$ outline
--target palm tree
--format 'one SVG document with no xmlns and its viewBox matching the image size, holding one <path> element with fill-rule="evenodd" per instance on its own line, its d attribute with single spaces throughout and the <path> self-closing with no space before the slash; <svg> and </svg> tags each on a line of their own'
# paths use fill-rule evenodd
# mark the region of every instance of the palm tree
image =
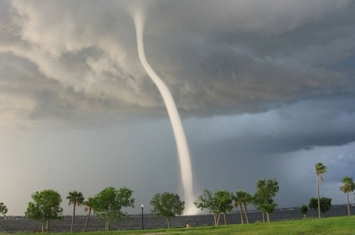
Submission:
<svg viewBox="0 0 355 235">
<path fill-rule="evenodd" d="M 69 201 L 69 205 L 73 204 L 73 213 L 71 227 L 71 232 L 73 232 L 74 221 L 75 217 L 75 212 L 76 206 L 79 206 L 83 204 L 85 199 L 84 198 L 82 193 L 81 192 L 73 191 L 68 193 L 70 194 L 67 197 L 67 198 Z"/>
<path fill-rule="evenodd" d="M 247 192 L 244 192 L 243 204 L 244 206 L 244 212 L 246 219 L 248 225 L 249 223 L 249 221 L 247 211 L 247 206 L 251 203 L 253 198 L 252 199 L 252 195 Z"/>
<path fill-rule="evenodd" d="M 246 217 L 246 222 L 249 223 L 247 212 L 247 206 L 250 202 L 251 204 L 252 196 L 248 193 L 240 190 L 236 192 L 236 197 L 233 199 L 237 202 L 235 204 L 236 208 L 239 204 L 240 209 L 241 217 L 242 224 L 243 222 L 243 218 L 242 215 L 244 210 L 245 219 Z M 244 209 L 243 207 L 244 205 Z"/>
<path fill-rule="evenodd" d="M 340 190 L 345 193 L 346 193 L 347 201 L 348 216 L 350 216 L 350 211 L 349 196 L 348 194 L 349 192 L 353 192 L 355 189 L 355 184 L 352 178 L 347 176 L 343 178 L 342 181 L 344 184 L 344 185 L 340 187 Z"/>
<path fill-rule="evenodd" d="M 322 176 L 322 175 L 327 172 L 327 167 L 320 162 L 318 162 L 315 166 L 316 177 L 317 183 L 317 188 L 318 204 L 318 215 L 319 219 L 321 217 L 320 210 L 320 195 L 319 184 L 319 180 L 321 180 L 324 184 L 324 180 Z"/>
<path fill-rule="evenodd" d="M 238 207 L 238 205 L 240 209 L 241 223 L 244 224 L 243 217 L 243 212 L 242 197 L 241 199 L 240 194 L 237 194 L 241 191 L 237 191 L 236 196 L 234 198 L 235 203 L 235 207 Z"/>
<path fill-rule="evenodd" d="M 87 226 L 89 222 L 90 217 L 92 209 L 93 209 L 94 199 L 94 198 L 89 197 L 88 200 L 83 203 L 85 205 L 85 209 L 83 210 L 88 211 L 89 211 L 88 214 L 84 228 L 83 232 L 86 232 Z"/>
</svg>

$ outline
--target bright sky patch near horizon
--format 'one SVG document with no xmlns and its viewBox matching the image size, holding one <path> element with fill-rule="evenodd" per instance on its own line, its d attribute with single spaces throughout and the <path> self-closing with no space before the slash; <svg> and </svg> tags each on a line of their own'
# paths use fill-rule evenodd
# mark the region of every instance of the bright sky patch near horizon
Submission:
<svg viewBox="0 0 355 235">
<path fill-rule="evenodd" d="M 345 0 L 235 1 L 128 1 L 14 1 L 0 0 L 0 174 L 1 184 L 0 199 L 9 209 L 8 215 L 23 215 L 34 191 L 54 188 L 62 195 L 64 214 L 72 214 L 66 198 L 69 191 L 78 190 L 90 198 L 109 185 L 118 188 L 126 186 L 133 190 L 137 206 L 129 213 L 140 213 L 140 204 L 144 204 L 149 213 L 149 202 L 155 193 L 168 191 L 182 193 L 174 136 L 161 96 L 141 65 L 137 53 L 134 23 L 127 10 L 133 4 L 140 4 L 145 10 L 146 18 L 144 36 L 147 60 L 170 89 L 182 117 L 191 155 L 196 196 L 206 189 L 213 191 L 224 189 L 233 192 L 244 190 L 254 194 L 257 179 L 276 178 L 280 184 L 280 190 L 276 197 L 279 207 L 300 206 L 308 203 L 310 197 L 316 196 L 315 164 L 321 160 L 328 168 L 328 173 L 324 175 L 325 183 L 321 185 L 321 195 L 333 198 L 332 204 L 346 204 L 345 196 L 339 189 L 343 176 L 354 177 L 355 139 L 355 59 L 354 2 Z M 84 214 L 83 208 L 78 208 L 77 213 Z"/>
</svg>

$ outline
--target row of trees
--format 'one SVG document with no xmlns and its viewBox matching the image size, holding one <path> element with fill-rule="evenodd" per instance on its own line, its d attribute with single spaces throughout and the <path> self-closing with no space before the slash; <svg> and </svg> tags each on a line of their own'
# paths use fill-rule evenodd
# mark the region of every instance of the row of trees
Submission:
<svg viewBox="0 0 355 235">
<path fill-rule="evenodd" d="M 131 198 L 133 191 L 125 187 L 118 190 L 112 187 L 108 187 L 92 198 L 88 198 L 86 202 L 82 193 L 75 191 L 69 192 L 67 198 L 69 201 L 69 205 L 73 205 L 73 213 L 71 225 L 71 233 L 73 229 L 75 217 L 76 206 L 85 205 L 85 210 L 89 211 L 87 219 L 85 224 L 84 231 L 85 232 L 89 221 L 92 209 L 93 209 L 96 217 L 105 221 L 105 231 L 108 231 L 111 222 L 130 216 L 121 210 L 126 207 L 134 207 L 135 198 Z M 62 201 L 60 194 L 53 190 L 42 190 L 44 191 L 37 192 L 32 195 L 33 202 L 29 202 L 25 215 L 28 218 L 36 221 L 40 221 L 42 225 L 42 232 L 49 231 L 50 222 L 51 220 L 64 219 L 62 214 L 63 210 L 60 204 Z"/>
<path fill-rule="evenodd" d="M 232 202 L 235 201 L 235 207 L 240 207 L 244 214 L 245 218 L 248 224 L 247 208 L 248 204 L 253 203 L 263 214 L 263 219 L 265 213 L 269 222 L 269 213 L 272 213 L 277 204 L 274 202 L 273 198 L 279 189 L 278 182 L 273 178 L 268 180 L 259 180 L 257 184 L 257 190 L 254 196 L 242 191 L 238 191 L 235 196 L 231 193 L 224 190 L 220 190 L 213 195 L 210 191 L 204 189 L 204 192 L 195 203 L 196 207 L 202 209 L 207 208 L 214 216 L 216 225 L 218 225 L 220 220 L 220 215 L 223 214 L 226 225 L 226 214 L 232 210 L 233 206 Z M 85 210 L 88 211 L 88 216 L 85 224 L 84 231 L 85 232 L 90 218 L 91 210 L 96 217 L 105 221 L 105 231 L 108 231 L 112 221 L 117 221 L 130 216 L 121 209 L 128 207 L 134 207 L 135 198 L 132 198 L 133 191 L 125 187 L 118 190 L 112 187 L 108 187 L 95 196 L 86 201 L 82 193 L 77 191 L 69 192 L 67 198 L 69 201 L 69 205 L 73 205 L 73 213 L 71 225 L 71 233 L 73 230 L 76 207 L 78 206 L 85 205 Z M 42 231 L 49 231 L 50 221 L 63 218 L 63 209 L 59 206 L 62 201 L 60 194 L 53 190 L 43 190 L 32 195 L 33 202 L 29 202 L 28 207 L 25 213 L 25 217 L 41 222 L 42 226 Z M 159 193 L 155 194 L 150 202 L 153 207 L 151 213 L 159 217 L 166 217 L 168 226 L 170 229 L 170 220 L 177 215 L 182 215 L 185 208 L 185 202 L 181 200 L 177 194 L 166 192 L 161 194 Z"/>
<path fill-rule="evenodd" d="M 308 204 L 308 206 L 304 204 L 300 208 L 300 213 L 302 213 L 305 218 L 308 212 L 308 209 L 313 209 L 317 210 L 317 212 L 319 219 L 321 216 L 321 211 L 323 214 L 325 213 L 330 209 L 331 205 L 331 198 L 324 197 L 320 197 L 320 187 L 319 185 L 320 181 L 324 183 L 323 175 L 327 172 L 327 168 L 323 163 L 319 162 L 315 165 L 315 169 L 317 188 L 317 198 L 311 198 Z M 350 216 L 351 215 L 350 210 L 349 193 L 354 191 L 355 189 L 355 184 L 354 180 L 350 177 L 346 176 L 341 180 L 343 184 L 340 188 L 340 190 L 346 194 L 347 208 L 348 212 L 348 216 Z"/>
<path fill-rule="evenodd" d="M 306 217 L 309 209 L 312 209 L 317 210 L 318 208 L 318 198 L 316 198 L 312 197 L 309 202 L 308 206 L 306 205 L 305 204 L 300 207 L 300 213 L 304 215 L 304 217 Z M 330 209 L 332 200 L 331 198 L 323 197 L 319 199 L 320 205 L 320 211 L 324 214 Z"/>
<path fill-rule="evenodd" d="M 262 211 L 263 220 L 265 223 L 265 214 L 269 223 L 269 214 L 272 214 L 277 205 L 273 198 L 279 190 L 278 182 L 274 179 L 267 180 L 259 180 L 257 183 L 257 190 L 253 196 L 246 192 L 242 191 L 237 191 L 235 196 L 231 193 L 224 190 L 217 191 L 214 195 L 209 190 L 204 190 L 204 194 L 199 196 L 198 200 L 195 203 L 196 207 L 202 209 L 207 208 L 212 215 L 213 213 L 215 225 L 219 225 L 220 215 L 224 215 L 224 220 L 226 225 L 226 213 L 231 211 L 233 207 L 231 204 L 234 199 L 235 203 L 235 207 L 240 207 L 241 222 L 244 223 L 243 218 L 243 213 L 248 224 L 247 207 L 248 204 L 253 204 L 257 210 Z M 304 205 L 300 208 L 300 212 L 306 216 L 308 209 L 313 209 L 317 210 L 318 217 L 321 218 L 321 212 L 324 214 L 331 208 L 331 198 L 324 197 L 320 197 L 320 181 L 324 182 L 323 175 L 327 172 L 327 168 L 323 163 L 319 162 L 315 165 L 315 169 L 317 188 L 317 198 L 311 198 L 308 205 Z M 339 189 L 346 194 L 348 214 L 350 217 L 350 212 L 349 193 L 355 191 L 355 184 L 352 178 L 347 176 L 342 179 L 343 186 Z"/>
<path fill-rule="evenodd" d="M 88 213 L 83 232 L 85 232 L 89 222 L 90 216 L 92 211 L 97 218 L 105 221 L 105 231 L 109 231 L 111 222 L 120 220 L 124 218 L 129 217 L 128 213 L 122 211 L 123 208 L 134 207 L 135 198 L 132 198 L 133 191 L 125 187 L 118 190 L 113 187 L 107 187 L 98 194 L 93 197 L 89 197 L 86 201 L 82 193 L 77 191 L 69 192 L 67 198 L 69 201 L 69 205 L 73 205 L 73 214 L 71 224 L 71 232 L 73 232 L 76 208 L 78 206 L 84 205 L 85 209 Z M 60 194 L 53 190 L 43 190 L 32 195 L 33 202 L 29 202 L 25 215 L 28 218 L 36 221 L 40 221 L 42 226 L 42 232 L 49 231 L 50 221 L 63 219 L 63 210 L 60 206 L 62 200 Z M 153 207 L 151 211 L 154 215 L 167 218 L 168 226 L 170 228 L 170 220 L 171 218 L 182 214 L 185 207 L 185 202 L 181 201 L 177 194 L 165 192 L 161 194 L 159 193 L 155 194 L 150 203 Z"/>
<path fill-rule="evenodd" d="M 320 219 L 321 215 L 321 212 L 325 213 L 330 208 L 327 208 L 331 206 L 331 199 L 329 198 L 321 198 L 320 196 L 319 181 L 325 182 L 322 176 L 324 174 L 327 172 L 327 168 L 323 163 L 319 162 L 315 165 L 316 180 L 317 184 L 317 201 L 316 205 L 313 198 L 311 198 L 311 199 L 308 206 L 309 208 L 314 209 L 315 205 L 317 206 L 318 210 L 318 216 Z M 354 181 L 351 177 L 347 176 L 346 176 L 341 180 L 343 184 L 340 188 L 340 190 L 346 194 L 347 208 L 348 212 L 348 216 L 350 216 L 351 215 L 350 210 L 349 193 L 354 191 L 355 189 L 355 185 Z M 304 204 L 301 208 L 303 207 L 303 211 L 305 211 L 306 204 L 305 206 Z M 301 213 L 305 215 L 305 214 L 301 212 Z"/>
<path fill-rule="evenodd" d="M 195 203 L 196 207 L 202 209 L 207 208 L 214 216 L 215 224 L 218 225 L 220 220 L 220 215 L 223 214 L 226 225 L 226 214 L 234 208 L 232 202 L 235 201 L 234 207 L 240 207 L 248 224 L 247 207 L 251 202 L 264 214 L 266 214 L 269 222 L 269 214 L 272 213 L 277 205 L 274 201 L 273 198 L 279 189 L 278 182 L 274 179 L 267 180 L 259 180 L 257 184 L 257 191 L 252 197 L 248 192 L 238 191 L 235 196 L 227 191 L 223 190 L 218 191 L 213 195 L 209 190 L 204 190 L 204 192 Z M 73 214 L 71 224 L 71 232 L 73 232 L 76 208 L 78 206 L 84 205 L 88 215 L 83 232 L 85 232 L 90 218 L 91 210 L 97 218 L 105 221 L 105 231 L 109 230 L 112 221 L 117 221 L 130 216 L 121 209 L 134 206 L 135 199 L 132 197 L 133 191 L 125 187 L 118 190 L 112 187 L 108 187 L 95 196 L 86 200 L 81 192 L 75 191 L 69 192 L 67 198 L 69 201 L 69 205 L 73 205 Z M 62 200 L 60 194 L 53 190 L 45 190 L 35 193 L 31 196 L 33 201 L 28 203 L 28 207 L 25 213 L 25 217 L 41 222 L 42 227 L 42 231 L 49 231 L 50 221 L 63 218 L 63 210 L 60 206 Z M 182 215 L 185 208 L 185 202 L 180 199 L 179 195 L 172 193 L 166 192 L 161 194 L 159 193 L 155 194 L 150 202 L 153 207 L 151 213 L 159 217 L 165 217 L 167 220 L 168 228 L 170 228 L 170 220 L 177 215 Z M 243 215 L 241 212 L 242 220 L 243 222 Z"/>
<path fill-rule="evenodd" d="M 256 208 L 262 212 L 263 220 L 265 223 L 265 214 L 269 223 L 269 214 L 273 213 L 274 209 L 276 208 L 277 204 L 273 199 L 279 190 L 278 182 L 274 179 L 270 179 L 268 180 L 259 180 L 257 183 L 257 190 L 253 196 L 250 194 L 241 190 L 237 191 L 235 195 L 225 190 L 220 190 L 213 194 L 208 190 L 205 189 L 203 194 L 199 196 L 198 200 L 194 202 L 195 206 L 201 210 L 208 209 L 210 213 L 212 213 L 214 217 L 214 221 L 215 225 L 218 225 L 220 221 L 220 216 L 223 215 L 224 217 L 224 223 L 227 224 L 226 215 L 229 212 L 234 208 L 232 202 L 235 201 L 234 206 L 240 208 L 241 221 L 244 223 L 243 214 L 247 223 L 249 223 L 247 212 L 247 208 L 248 204 L 253 204 Z"/>
<path fill-rule="evenodd" d="M 274 198 L 279 189 L 278 183 L 275 178 L 266 180 L 259 180 L 256 185 L 256 191 L 254 195 L 248 193 L 240 190 L 234 195 L 226 190 L 220 190 L 213 194 L 209 191 L 205 189 L 203 195 L 202 193 L 194 203 L 197 208 L 204 209 L 208 209 L 213 216 L 215 225 L 220 224 L 220 216 L 224 215 L 224 222 L 226 225 L 226 214 L 230 212 L 235 207 L 239 207 L 240 210 L 241 222 L 249 223 L 247 208 L 248 204 L 253 204 L 257 210 L 262 211 L 263 222 L 265 222 L 265 215 L 268 222 L 270 221 L 269 214 L 273 213 L 277 205 Z M 133 191 L 125 187 L 118 190 L 112 187 L 108 187 L 93 197 L 89 197 L 86 201 L 82 193 L 77 191 L 69 192 L 67 198 L 69 201 L 69 205 L 73 205 L 73 213 L 71 225 L 71 231 L 72 233 L 75 219 L 76 207 L 84 205 L 88 215 L 83 232 L 85 232 L 88 225 L 92 210 L 96 217 L 105 221 L 105 230 L 108 231 L 112 221 L 116 221 L 129 216 L 127 213 L 122 212 L 122 209 L 128 207 L 134 207 L 135 198 L 132 198 Z M 63 219 L 63 210 L 60 206 L 62 199 L 58 192 L 51 190 L 46 190 L 34 193 L 32 196 L 33 202 L 29 202 L 28 207 L 25 213 L 26 217 L 41 222 L 42 226 L 42 231 L 46 230 L 49 231 L 50 221 L 54 219 Z M 169 228 L 171 218 L 182 214 L 185 207 L 185 202 L 181 201 L 177 194 L 165 192 L 161 194 L 155 194 L 150 203 L 154 208 L 150 211 L 155 215 L 161 217 L 166 217 Z M 322 175 L 327 172 L 327 167 L 320 162 L 315 165 L 315 169 L 317 182 L 317 198 L 311 198 L 308 206 L 304 205 L 300 208 L 300 212 L 306 216 L 308 209 L 318 209 L 318 215 L 321 216 L 320 212 L 324 213 L 329 210 L 331 203 L 331 198 L 320 197 L 319 182 L 324 182 Z M 352 178 L 347 176 L 342 179 L 344 185 L 339 189 L 346 193 L 348 208 L 348 213 L 350 216 L 349 192 L 355 191 L 355 184 Z M 7 209 L 4 203 L 0 202 L 0 214 L 6 215 Z"/>
<path fill-rule="evenodd" d="M 277 204 L 272 200 L 279 188 L 277 182 L 274 178 L 273 180 L 259 180 L 257 184 L 257 191 L 253 197 L 249 193 L 242 191 L 237 191 L 235 196 L 227 191 L 221 189 L 213 195 L 210 191 L 204 189 L 204 192 L 195 203 L 196 207 L 202 209 L 206 208 L 213 214 L 215 224 L 218 225 L 220 220 L 220 215 L 223 214 L 226 225 L 226 214 L 233 209 L 232 201 L 235 201 L 235 207 L 239 207 L 244 214 L 247 223 L 249 223 L 247 212 L 247 208 L 248 204 L 253 203 L 257 208 L 263 212 L 263 219 L 266 213 L 269 222 L 269 213 L 272 213 Z M 69 205 L 73 205 L 73 212 L 71 224 L 71 233 L 73 231 L 76 209 L 77 206 L 84 205 L 88 214 L 83 231 L 85 232 L 88 225 L 92 210 L 96 217 L 105 221 L 105 231 L 109 231 L 110 222 L 119 220 L 123 218 L 128 217 L 127 213 L 121 212 L 124 207 L 134 207 L 134 199 L 131 198 L 133 191 L 127 188 L 122 188 L 118 190 L 112 187 L 108 187 L 92 198 L 89 197 L 86 201 L 82 193 L 77 191 L 69 192 L 67 198 L 69 201 Z M 42 226 L 42 231 L 49 231 L 50 221 L 63 218 L 62 214 L 63 210 L 60 206 L 62 200 L 60 194 L 53 190 L 43 190 L 32 195 L 33 202 L 29 202 L 25 215 L 28 218 L 36 221 L 40 221 Z M 185 206 L 185 202 L 180 200 L 180 198 L 177 194 L 166 192 L 161 194 L 159 193 L 155 194 L 150 202 L 153 207 L 151 213 L 159 217 L 166 217 L 168 226 L 170 228 L 170 220 L 177 215 L 182 215 Z M 6 214 L 7 210 L 6 206 L 0 203 L 0 212 Z M 243 221 L 243 215 L 241 212 L 241 220 Z"/>
</svg>

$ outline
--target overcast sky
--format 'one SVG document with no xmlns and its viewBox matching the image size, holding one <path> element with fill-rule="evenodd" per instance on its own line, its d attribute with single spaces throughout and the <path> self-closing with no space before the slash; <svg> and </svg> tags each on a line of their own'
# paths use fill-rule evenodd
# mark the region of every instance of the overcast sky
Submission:
<svg viewBox="0 0 355 235">
<path fill-rule="evenodd" d="M 142 67 L 138 57 L 134 24 L 128 10 L 133 4 L 143 7 L 146 17 L 144 37 L 147 60 L 171 91 L 183 121 L 191 155 L 196 199 L 204 188 L 214 192 L 222 188 L 232 192 L 243 190 L 253 194 L 258 179 L 276 178 L 280 187 L 276 200 L 280 207 L 300 206 L 316 195 L 316 181 L 314 165 L 322 161 L 329 169 L 324 176 L 325 184 L 321 184 L 321 196 L 331 197 L 333 204 L 346 204 L 345 196 L 339 189 L 343 176 L 355 177 L 355 2 L 344 0 L 254 0 L 234 0 L 100 1 L 14 1 L 0 0 L 0 176 L 1 182 L 0 199 L 9 209 L 8 215 L 23 215 L 34 192 L 46 189 L 53 189 L 59 192 L 63 199 L 64 214 L 72 214 L 66 198 L 69 191 L 79 190 L 87 197 L 92 197 L 108 186 L 119 188 L 126 186 L 134 191 L 133 196 L 136 200 L 136 208 L 126 211 L 140 214 L 140 204 L 144 204 L 149 212 L 149 203 L 154 194 L 169 191 L 183 195 L 174 136 L 161 95 Z M 83 208 L 78 208 L 77 213 L 84 214 Z"/>
</svg>

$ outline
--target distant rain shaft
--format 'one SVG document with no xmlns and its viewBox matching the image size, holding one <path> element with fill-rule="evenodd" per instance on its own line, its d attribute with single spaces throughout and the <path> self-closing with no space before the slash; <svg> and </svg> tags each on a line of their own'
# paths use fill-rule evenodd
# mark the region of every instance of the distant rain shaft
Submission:
<svg viewBox="0 0 355 235">
<path fill-rule="evenodd" d="M 186 212 L 185 214 L 195 214 L 197 210 L 193 203 L 195 199 L 193 191 L 193 180 L 191 162 L 189 151 L 185 134 L 179 114 L 176 105 L 172 96 L 169 90 L 166 85 L 154 71 L 146 60 L 143 41 L 144 17 L 143 13 L 135 9 L 133 16 L 137 37 L 137 43 L 139 58 L 145 70 L 157 87 L 161 94 L 167 109 L 168 113 L 172 126 L 175 137 L 178 152 L 180 168 L 181 178 L 184 191 L 185 194 Z"/>
</svg>

